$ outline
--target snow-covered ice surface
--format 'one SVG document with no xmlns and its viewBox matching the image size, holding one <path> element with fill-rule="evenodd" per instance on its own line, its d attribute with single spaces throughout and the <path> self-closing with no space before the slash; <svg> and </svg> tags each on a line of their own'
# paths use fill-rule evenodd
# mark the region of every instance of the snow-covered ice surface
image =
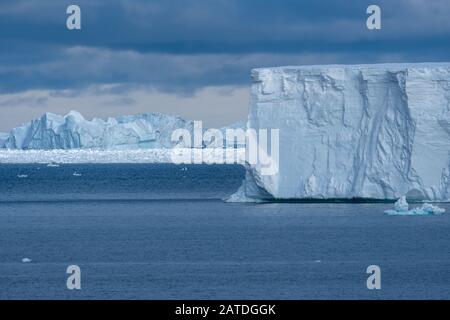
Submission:
<svg viewBox="0 0 450 320">
<path fill-rule="evenodd" d="M 127 150 L 93 150 L 89 149 L 67 150 L 0 150 L 0 163 L 12 163 L 16 164 L 27 163 L 47 163 L 49 167 L 58 167 L 58 163 L 162 163 L 173 163 L 174 159 L 186 159 L 189 164 L 196 159 L 201 159 L 203 163 L 218 164 L 226 162 L 226 158 L 231 159 L 235 159 L 235 163 L 244 163 L 245 159 L 245 149 L 209 149 L 211 148 L 199 149 L 176 148 L 174 149 L 149 149 Z"/>
<path fill-rule="evenodd" d="M 245 194 L 233 198 L 240 199 L 367 199 L 394 200 L 404 195 L 413 200 L 450 201 L 450 63 L 425 63 L 421 64 L 334 65 L 255 69 L 251 72 L 253 81 L 248 126 L 255 129 L 280 129 L 279 171 L 274 175 L 263 175 L 260 164 L 248 165 L 244 187 L 239 190 Z"/>
</svg>

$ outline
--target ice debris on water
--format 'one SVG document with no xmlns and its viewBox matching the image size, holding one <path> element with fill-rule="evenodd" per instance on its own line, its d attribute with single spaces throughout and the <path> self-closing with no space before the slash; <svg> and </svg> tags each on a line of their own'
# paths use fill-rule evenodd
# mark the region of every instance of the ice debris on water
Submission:
<svg viewBox="0 0 450 320">
<path fill-rule="evenodd" d="M 406 196 L 402 196 L 398 201 L 396 201 L 394 205 L 395 211 L 402 212 L 408 211 L 409 209 L 409 205 L 406 199 Z"/>
<path fill-rule="evenodd" d="M 61 165 L 52 162 L 50 163 L 49 164 L 48 162 L 47 167 L 58 167 Z"/>
<path fill-rule="evenodd" d="M 28 263 L 32 262 L 32 260 L 28 258 L 23 258 L 22 261 L 24 263 Z"/>
<path fill-rule="evenodd" d="M 384 212 L 388 215 L 439 215 L 445 213 L 445 209 L 439 207 L 431 204 L 427 203 L 422 204 L 422 206 L 409 210 L 409 206 L 405 196 L 402 196 L 394 205 L 394 210 L 387 210 Z"/>
</svg>

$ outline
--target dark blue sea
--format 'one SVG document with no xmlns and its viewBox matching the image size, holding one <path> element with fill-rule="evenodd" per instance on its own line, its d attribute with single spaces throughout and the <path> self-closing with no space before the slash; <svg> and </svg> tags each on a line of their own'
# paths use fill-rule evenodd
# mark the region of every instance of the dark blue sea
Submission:
<svg viewBox="0 0 450 320">
<path fill-rule="evenodd" d="M 221 201 L 239 187 L 245 171 L 241 166 L 227 165 L 63 165 L 56 167 L 37 165 L 0 165 L 0 299 L 407 299 L 450 299 L 450 215 L 434 216 L 385 216 L 383 211 L 392 207 L 389 203 L 354 204 L 332 203 L 290 203 L 232 204 Z M 368 290 L 366 267 L 377 264 L 381 269 L 381 290 Z M 81 290 L 68 290 L 66 268 L 70 265 L 78 265 L 81 270 Z M 31 259 L 30 263 L 22 263 L 23 258 Z"/>
</svg>

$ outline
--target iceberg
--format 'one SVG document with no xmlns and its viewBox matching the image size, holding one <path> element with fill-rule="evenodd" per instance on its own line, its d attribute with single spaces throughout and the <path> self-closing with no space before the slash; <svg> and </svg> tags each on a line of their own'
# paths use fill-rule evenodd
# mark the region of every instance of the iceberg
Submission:
<svg viewBox="0 0 450 320">
<path fill-rule="evenodd" d="M 0 134 L 0 147 L 8 149 L 35 150 L 72 149 L 139 149 L 170 148 L 176 145 L 181 146 L 180 142 L 175 143 L 171 141 L 171 135 L 174 130 L 181 128 L 193 133 L 193 122 L 178 117 L 156 113 L 150 113 L 131 116 L 122 116 L 105 120 L 97 118 L 86 120 L 79 112 L 72 111 L 65 116 L 47 113 L 41 117 L 14 129 L 8 134 Z"/>
<path fill-rule="evenodd" d="M 409 205 L 406 199 L 406 196 L 402 196 L 399 200 L 395 202 L 394 207 L 395 211 L 400 212 L 405 212 L 409 210 Z"/>
<path fill-rule="evenodd" d="M 246 177 L 242 187 L 232 199 L 274 200 L 292 199 L 343 200 L 362 199 L 395 200 L 405 194 L 408 200 L 421 201 L 450 201 L 450 63 L 415 63 L 407 64 L 340 65 L 294 66 L 256 69 L 252 70 L 252 87 L 248 129 L 279 129 L 278 171 L 271 175 L 264 174 L 260 163 L 246 165 Z"/>
<path fill-rule="evenodd" d="M 238 141 L 234 139 L 227 139 L 227 133 L 231 130 L 235 131 L 236 130 L 243 130 L 245 131 L 247 127 L 247 122 L 245 121 L 239 121 L 227 126 L 220 129 L 224 138 L 223 142 L 223 146 L 227 148 L 245 148 L 246 146 L 245 141 Z M 232 131 L 230 136 L 235 137 L 236 135 Z"/>
<path fill-rule="evenodd" d="M 6 133 L 0 132 L 0 148 L 3 148 L 5 142 L 9 135 L 10 134 Z"/>
<path fill-rule="evenodd" d="M 128 116 L 122 116 L 105 120 L 97 118 L 86 120 L 78 111 L 72 111 L 65 116 L 50 113 L 46 113 L 41 117 L 14 129 L 9 133 L 0 133 L 0 148 L 14 150 L 25 150 L 86 149 L 115 150 L 146 149 L 183 148 L 193 146 L 193 141 L 189 144 L 182 140 L 178 141 L 172 141 L 172 133 L 178 129 L 185 129 L 191 136 L 195 135 L 194 131 L 195 121 L 185 120 L 179 117 L 156 113 L 150 113 Z M 226 140 L 226 129 L 245 129 L 246 125 L 243 121 L 218 129 L 222 133 L 223 141 L 203 141 L 202 148 L 213 148 L 216 143 L 221 148 L 245 148 L 245 143 L 228 144 Z M 207 130 L 202 129 L 202 134 Z"/>
</svg>

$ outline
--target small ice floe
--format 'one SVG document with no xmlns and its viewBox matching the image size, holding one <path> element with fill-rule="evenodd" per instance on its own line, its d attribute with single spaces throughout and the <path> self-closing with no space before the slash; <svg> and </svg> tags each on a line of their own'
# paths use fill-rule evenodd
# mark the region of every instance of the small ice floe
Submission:
<svg viewBox="0 0 450 320">
<path fill-rule="evenodd" d="M 184 167 L 180 170 L 183 171 L 187 171 L 189 169 L 186 167 Z"/>
<path fill-rule="evenodd" d="M 73 176 L 77 177 L 81 177 L 83 175 L 77 172 L 75 172 L 74 171 Z"/>
<path fill-rule="evenodd" d="M 60 165 L 56 163 L 52 162 L 50 163 L 49 164 L 48 162 L 47 167 L 59 167 Z"/>
<path fill-rule="evenodd" d="M 315 260 L 314 263 L 321 263 L 323 261 L 319 260 Z"/>
<path fill-rule="evenodd" d="M 445 209 L 435 206 L 429 203 L 424 203 L 422 206 L 410 209 L 405 196 L 402 196 L 394 205 L 394 210 L 387 210 L 384 212 L 388 215 L 403 215 L 407 216 L 412 215 L 440 215 L 445 213 Z"/>
<path fill-rule="evenodd" d="M 22 263 L 28 263 L 32 262 L 32 260 L 28 258 L 23 258 L 22 261 Z"/>
<path fill-rule="evenodd" d="M 425 203 L 419 208 L 413 209 L 413 211 L 416 210 L 416 211 L 418 210 L 424 214 L 439 215 L 445 213 L 446 210 L 437 206 L 435 206 L 429 203 Z"/>
<path fill-rule="evenodd" d="M 21 178 L 28 178 L 28 175 L 24 174 L 20 174 L 16 177 Z"/>
</svg>

